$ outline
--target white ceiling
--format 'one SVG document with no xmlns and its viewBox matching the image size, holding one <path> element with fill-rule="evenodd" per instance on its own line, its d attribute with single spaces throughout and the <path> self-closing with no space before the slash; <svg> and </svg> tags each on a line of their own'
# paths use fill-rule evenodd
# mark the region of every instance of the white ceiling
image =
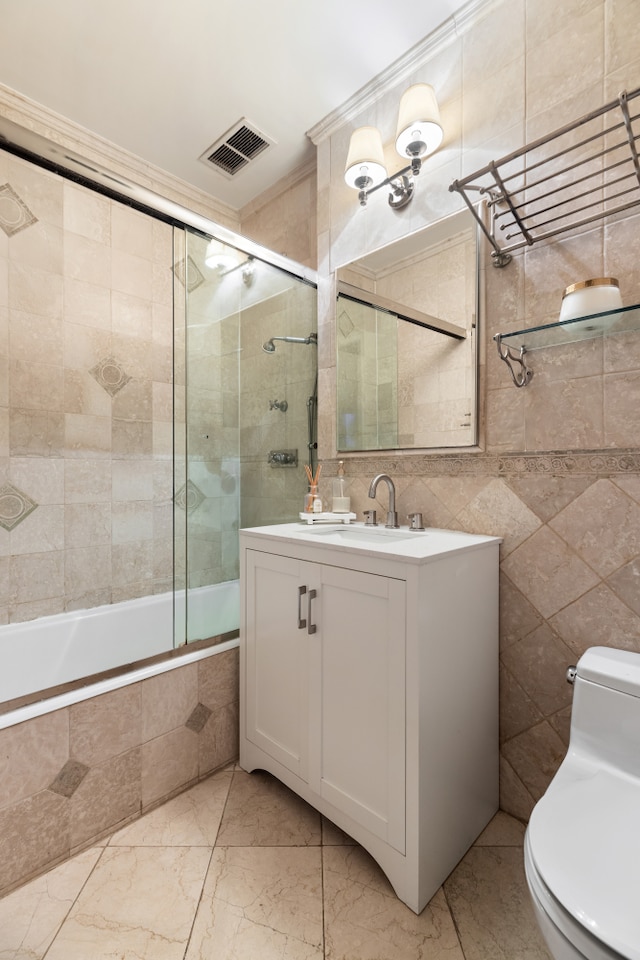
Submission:
<svg viewBox="0 0 640 960">
<path fill-rule="evenodd" d="M 5 0 L 0 3 L 0 82 L 210 194 L 237 210 L 296 168 L 313 158 L 315 148 L 304 134 L 464 5 L 460 0 L 423 0 L 404 9 L 392 0 L 216 0 Z M 243 116 L 276 143 L 230 180 L 204 165 L 198 157 Z"/>
</svg>

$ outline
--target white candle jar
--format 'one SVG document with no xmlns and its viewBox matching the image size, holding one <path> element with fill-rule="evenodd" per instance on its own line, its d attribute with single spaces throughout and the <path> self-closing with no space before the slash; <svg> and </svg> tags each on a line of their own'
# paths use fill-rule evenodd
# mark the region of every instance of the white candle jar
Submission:
<svg viewBox="0 0 640 960">
<path fill-rule="evenodd" d="M 572 284 L 564 290 L 559 318 L 560 322 L 622 308 L 622 302 L 618 280 L 614 278 L 595 278 Z"/>
</svg>

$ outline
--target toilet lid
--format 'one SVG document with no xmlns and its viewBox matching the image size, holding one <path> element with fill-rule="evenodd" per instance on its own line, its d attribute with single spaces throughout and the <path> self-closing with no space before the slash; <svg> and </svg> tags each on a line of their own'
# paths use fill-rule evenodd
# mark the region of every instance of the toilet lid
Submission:
<svg viewBox="0 0 640 960">
<path fill-rule="evenodd" d="M 529 824 L 530 849 L 537 871 L 549 889 L 571 915 L 596 938 L 629 960 L 640 960 L 640 782 L 632 777 L 599 768 L 586 778 L 583 770 L 581 779 L 558 775 L 540 802 L 536 805 Z"/>
</svg>

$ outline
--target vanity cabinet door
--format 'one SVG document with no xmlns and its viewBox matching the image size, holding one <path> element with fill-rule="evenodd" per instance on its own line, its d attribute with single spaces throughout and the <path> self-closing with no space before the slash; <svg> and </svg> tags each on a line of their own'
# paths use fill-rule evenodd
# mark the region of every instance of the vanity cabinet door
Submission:
<svg viewBox="0 0 640 960">
<path fill-rule="evenodd" d="M 307 595 L 299 593 L 300 587 L 305 585 L 305 568 L 310 565 L 294 559 L 248 549 L 246 556 L 246 697 L 245 710 L 247 738 L 304 781 L 308 780 L 308 761 L 309 671 L 308 656 L 310 636 L 305 626 L 299 628 L 298 605 L 300 598 L 300 613 L 306 618 L 308 603 Z"/>
<path fill-rule="evenodd" d="M 310 786 L 324 799 L 401 852 L 405 847 L 405 581 L 331 566 L 322 566 L 317 598 L 312 605 L 316 605 L 317 633 L 310 638 Z"/>
<path fill-rule="evenodd" d="M 303 781 L 318 796 L 400 852 L 405 850 L 405 581 L 254 550 L 246 550 L 246 647 L 245 710 L 247 739 Z"/>
</svg>

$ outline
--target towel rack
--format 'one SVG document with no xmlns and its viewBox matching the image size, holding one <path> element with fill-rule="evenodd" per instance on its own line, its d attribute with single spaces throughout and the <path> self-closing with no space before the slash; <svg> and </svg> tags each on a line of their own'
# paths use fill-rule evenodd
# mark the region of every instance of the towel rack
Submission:
<svg viewBox="0 0 640 960">
<path fill-rule="evenodd" d="M 640 94 L 640 88 L 628 93 L 623 91 L 616 100 L 484 167 L 467 177 L 453 182 L 448 189 L 460 193 L 493 248 L 491 256 L 494 266 L 503 267 L 511 261 L 513 251 L 632 208 L 640 203 L 640 163 L 638 151 L 640 112 L 631 113 L 630 105 Z M 488 212 L 486 218 L 480 214 L 477 194 L 487 200 Z"/>
</svg>

